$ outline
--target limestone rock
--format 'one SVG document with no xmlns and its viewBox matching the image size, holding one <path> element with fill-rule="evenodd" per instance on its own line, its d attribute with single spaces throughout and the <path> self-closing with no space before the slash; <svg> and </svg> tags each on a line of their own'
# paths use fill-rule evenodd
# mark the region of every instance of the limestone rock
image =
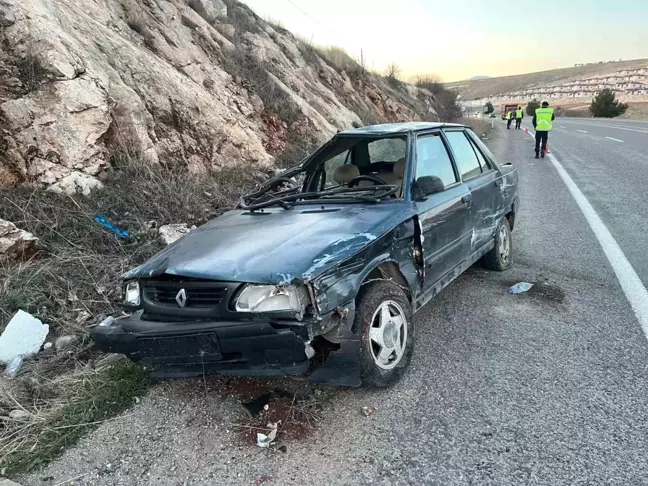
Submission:
<svg viewBox="0 0 648 486">
<path fill-rule="evenodd" d="M 39 239 L 29 232 L 19 229 L 12 223 L 6 220 L 0 219 L 0 256 L 4 255 L 11 258 L 27 258 L 40 249 L 40 244 Z"/>
<path fill-rule="evenodd" d="M 430 117 L 433 113 L 430 94 L 404 83 L 400 88 L 391 87 L 383 78 L 367 73 L 352 73 L 352 60 L 339 67 L 285 30 L 272 27 L 242 3 L 219 0 L 169 0 L 161 2 L 141 2 L 134 0 L 0 0 L 0 139 L 0 184 L 10 176 L 34 181 L 58 191 L 88 193 L 102 184 L 97 178 L 108 166 L 111 154 L 132 154 L 149 162 L 184 166 L 195 172 L 241 164 L 256 165 L 255 171 L 271 166 L 274 152 L 284 149 L 291 134 L 279 132 L 271 116 L 279 116 L 283 124 L 309 127 L 308 138 L 323 140 L 340 130 L 360 125 L 365 120 L 404 121 Z"/>
</svg>

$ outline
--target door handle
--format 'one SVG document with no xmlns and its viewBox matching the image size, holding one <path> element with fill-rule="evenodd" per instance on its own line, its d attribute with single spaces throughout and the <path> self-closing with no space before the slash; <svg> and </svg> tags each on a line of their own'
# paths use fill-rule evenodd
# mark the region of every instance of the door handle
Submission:
<svg viewBox="0 0 648 486">
<path fill-rule="evenodd" d="M 461 198 L 462 203 L 464 203 L 468 209 L 469 208 L 472 206 L 472 195 L 470 194 L 468 195 L 466 195 Z"/>
</svg>

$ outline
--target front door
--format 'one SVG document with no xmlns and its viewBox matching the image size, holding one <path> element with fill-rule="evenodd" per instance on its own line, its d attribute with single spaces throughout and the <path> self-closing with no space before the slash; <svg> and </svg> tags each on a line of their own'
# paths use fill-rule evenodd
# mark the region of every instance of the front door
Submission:
<svg viewBox="0 0 648 486">
<path fill-rule="evenodd" d="M 470 255 L 471 232 L 470 216 L 471 196 L 469 189 L 460 182 L 444 141 L 440 133 L 433 133 L 418 136 L 416 142 L 416 167 L 415 178 L 426 176 L 435 176 L 440 178 L 445 186 L 445 191 L 428 196 L 426 200 L 416 202 L 416 208 L 420 221 L 423 239 L 423 251 L 425 266 L 425 278 L 423 292 L 429 289 L 447 273 L 466 259 Z"/>
</svg>

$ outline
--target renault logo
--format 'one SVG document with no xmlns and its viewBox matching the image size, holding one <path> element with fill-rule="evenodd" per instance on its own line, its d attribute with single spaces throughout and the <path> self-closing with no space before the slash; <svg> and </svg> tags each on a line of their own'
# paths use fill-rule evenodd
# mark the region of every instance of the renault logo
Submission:
<svg viewBox="0 0 648 486">
<path fill-rule="evenodd" d="M 187 298 L 185 289 L 181 289 L 177 294 L 175 298 L 176 301 L 180 307 L 185 307 L 185 306 L 187 302 Z"/>
</svg>

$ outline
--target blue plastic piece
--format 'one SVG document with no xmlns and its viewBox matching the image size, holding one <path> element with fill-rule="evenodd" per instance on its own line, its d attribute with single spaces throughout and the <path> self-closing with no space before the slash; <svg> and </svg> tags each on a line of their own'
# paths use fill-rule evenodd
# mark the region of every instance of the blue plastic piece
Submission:
<svg viewBox="0 0 648 486">
<path fill-rule="evenodd" d="M 128 231 L 115 226 L 103 216 L 98 214 L 94 218 L 95 222 L 100 224 L 117 235 L 119 238 L 126 239 L 130 238 L 130 234 Z"/>
</svg>

